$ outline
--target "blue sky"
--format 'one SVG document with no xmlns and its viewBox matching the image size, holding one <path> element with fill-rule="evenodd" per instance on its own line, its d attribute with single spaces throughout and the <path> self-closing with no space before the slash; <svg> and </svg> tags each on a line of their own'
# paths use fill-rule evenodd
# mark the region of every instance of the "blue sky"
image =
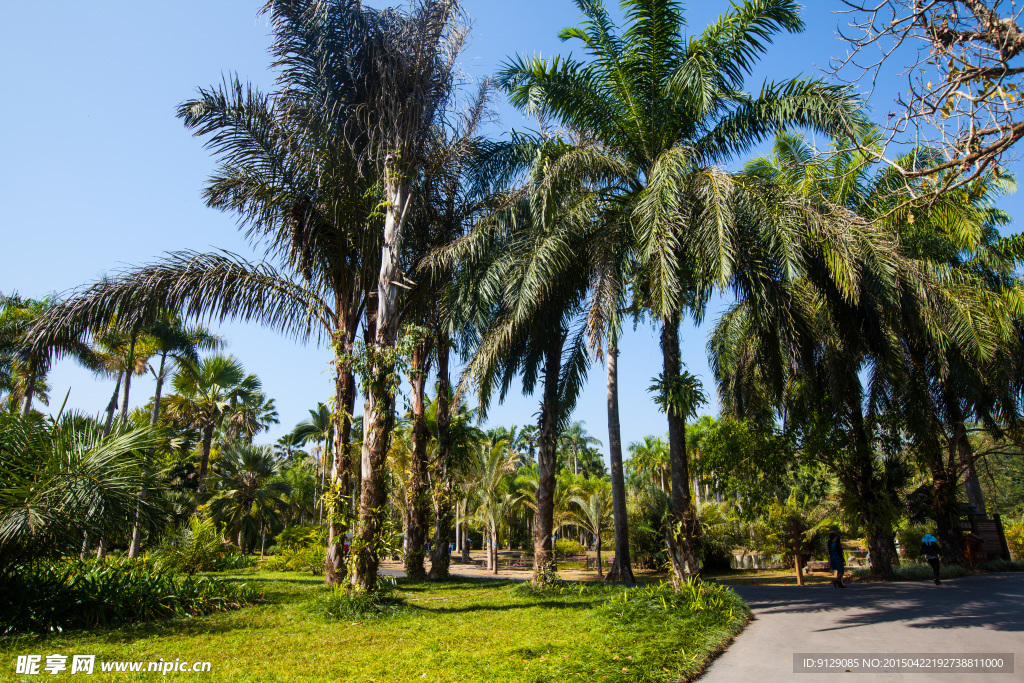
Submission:
<svg viewBox="0 0 1024 683">
<path fill-rule="evenodd" d="M 222 248 L 250 256 L 256 255 L 237 232 L 233 216 L 206 209 L 199 196 L 204 182 L 213 168 L 211 157 L 174 116 L 175 108 L 199 87 L 215 83 L 231 71 L 267 90 L 273 84 L 266 50 L 270 40 L 266 19 L 257 15 L 261 2 L 179 0 L 169 3 L 101 0 L 87 3 L 68 1 L 8 4 L 0 41 L 0 84 L 7 102 L 0 112 L 4 163 L 0 167 L 1 244 L 5 245 L 0 291 L 38 297 L 72 288 L 123 267 L 156 260 L 166 250 Z M 461 67 L 471 79 L 484 78 L 514 53 L 554 55 L 575 49 L 557 39 L 559 29 L 576 24 L 579 16 L 571 0 L 463 0 L 476 25 Z M 256 326 L 237 323 L 214 327 L 229 340 L 228 350 L 262 378 L 268 393 L 277 400 L 282 423 L 269 432 L 272 440 L 289 430 L 332 392 L 327 349 L 298 345 Z M 835 35 L 839 0 L 817 0 L 804 9 L 805 33 L 778 37 L 746 87 L 755 91 L 763 81 L 813 74 L 846 48 Z M 648 325 L 626 331 L 619 362 L 623 442 L 666 431 L 665 421 L 645 391 L 661 366 L 656 331 Z M 114 380 L 96 377 L 69 363 L 60 363 L 51 374 L 51 405 L 58 405 L 69 388 L 69 407 L 98 413 L 108 402 Z M 728 302 L 720 300 L 709 309 L 708 322 L 699 328 L 688 322 L 681 331 L 684 361 L 704 382 L 712 399 L 705 412 L 718 412 L 705 347 L 709 326 Z M 607 442 L 604 367 L 596 364 L 575 413 L 599 439 Z M 504 405 L 492 407 L 489 424 L 534 423 L 538 399 L 513 393 Z M 730 5 L 722 0 L 686 4 L 689 27 L 697 33 Z M 883 80 L 871 105 L 884 115 L 900 83 Z M 502 102 L 499 132 L 533 125 Z M 140 377 L 133 382 L 133 405 L 143 404 L 153 392 L 153 380 Z M 1003 204 L 1015 216 L 1019 199 L 1010 197 Z"/>
</svg>

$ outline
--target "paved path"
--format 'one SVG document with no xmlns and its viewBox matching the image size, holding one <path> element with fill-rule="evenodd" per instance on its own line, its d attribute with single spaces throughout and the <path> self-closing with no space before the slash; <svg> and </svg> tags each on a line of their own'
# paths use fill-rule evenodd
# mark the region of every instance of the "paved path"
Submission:
<svg viewBox="0 0 1024 683">
<path fill-rule="evenodd" d="M 754 620 L 727 650 L 699 679 L 701 683 L 769 682 L 790 680 L 808 683 L 837 680 L 845 674 L 793 673 L 793 653 L 1015 653 L 1014 674 L 891 673 L 887 674 L 846 674 L 850 679 L 860 681 L 975 681 L 1024 681 L 1024 573 L 976 575 L 947 581 L 938 587 L 929 582 L 855 584 L 842 591 L 828 585 L 799 587 L 736 587 L 754 611 Z"/>
</svg>

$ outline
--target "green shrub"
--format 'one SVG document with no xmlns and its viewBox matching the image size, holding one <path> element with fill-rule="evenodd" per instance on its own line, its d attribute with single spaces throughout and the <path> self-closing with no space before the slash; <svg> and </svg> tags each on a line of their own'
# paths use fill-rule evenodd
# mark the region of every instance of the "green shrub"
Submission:
<svg viewBox="0 0 1024 683">
<path fill-rule="evenodd" d="M 930 528 L 925 525 L 910 525 L 905 527 L 897 532 L 897 537 L 903 556 L 912 560 L 921 556 L 921 552 L 922 544 L 921 539 L 926 533 L 930 533 Z"/>
<path fill-rule="evenodd" d="M 77 628 L 90 628 L 179 616 L 186 617 L 239 608 L 259 600 L 261 594 L 252 586 L 210 578 L 182 575 L 157 566 L 153 562 L 117 558 L 113 559 L 57 562 L 19 567 L 0 576 L 0 634 L 26 632 L 48 633 Z"/>
<path fill-rule="evenodd" d="M 321 546 L 326 547 L 326 531 L 322 526 L 304 525 L 295 525 L 285 529 L 278 534 L 275 540 L 276 545 L 283 550 L 307 548 L 315 546 Z"/>
<path fill-rule="evenodd" d="M 285 571 L 308 572 L 314 575 L 323 575 L 326 557 L 326 549 L 323 545 L 318 547 L 292 548 L 283 550 L 280 554 L 264 559 L 261 566 L 265 571 Z"/>
<path fill-rule="evenodd" d="M 695 617 L 704 617 L 710 622 L 723 625 L 733 622 L 737 616 L 745 619 L 750 610 L 740 597 L 732 590 L 717 583 L 691 579 L 683 584 L 679 592 L 674 591 L 670 585 L 664 582 L 655 585 L 639 586 L 614 594 L 602 605 L 601 610 L 607 615 L 624 623 L 635 624 L 640 621 L 649 620 L 660 623 L 676 619 L 691 619 Z"/>
<path fill-rule="evenodd" d="M 1015 561 L 1024 562 L 1024 522 L 1018 522 L 1018 523 L 1006 525 L 1004 528 L 1005 537 L 1011 554 L 1011 559 Z"/>
<path fill-rule="evenodd" d="M 975 569 L 986 571 L 997 572 L 1024 571 L 1024 561 L 1008 561 L 1001 559 L 994 559 L 987 562 L 975 565 Z"/>
<path fill-rule="evenodd" d="M 405 607 L 404 601 L 396 595 L 397 583 L 394 578 L 379 576 L 377 582 L 377 587 L 373 592 L 358 591 L 346 585 L 332 588 L 316 601 L 318 608 L 324 616 L 330 619 L 348 621 L 391 616 L 401 612 Z"/>
<path fill-rule="evenodd" d="M 326 549 L 324 546 L 295 549 L 282 553 L 289 571 L 306 572 L 316 575 L 323 575 L 325 566 L 326 556 Z"/>
<path fill-rule="evenodd" d="M 190 520 L 187 527 L 183 526 L 168 535 L 153 553 L 153 557 L 162 568 L 191 575 L 201 571 L 215 571 L 223 552 L 221 536 L 212 521 L 194 515 Z"/>
<path fill-rule="evenodd" d="M 576 556 L 585 554 L 586 550 L 582 544 L 572 539 L 557 539 L 554 544 L 554 551 L 555 557 L 565 557 Z"/>
<path fill-rule="evenodd" d="M 905 563 L 893 567 L 897 580 L 931 580 L 933 576 L 933 570 L 929 564 L 921 563 Z M 950 565 L 942 565 L 940 569 L 940 578 L 945 579 L 957 578 L 970 575 L 971 571 L 959 565 L 952 564 Z M 852 575 L 863 578 L 870 576 L 870 568 L 854 569 Z"/>
</svg>

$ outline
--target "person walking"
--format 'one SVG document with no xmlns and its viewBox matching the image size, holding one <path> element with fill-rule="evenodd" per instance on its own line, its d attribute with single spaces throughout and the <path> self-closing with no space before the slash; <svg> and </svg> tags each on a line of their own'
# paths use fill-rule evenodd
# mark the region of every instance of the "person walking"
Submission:
<svg viewBox="0 0 1024 683">
<path fill-rule="evenodd" d="M 921 552 L 926 557 L 927 561 L 933 570 L 935 586 L 941 584 L 940 577 L 940 562 L 941 548 L 936 537 L 927 532 L 922 538 L 922 547 Z"/>
<path fill-rule="evenodd" d="M 838 533 L 834 532 L 830 534 L 827 547 L 831 569 L 836 572 L 836 576 L 831 583 L 835 588 L 845 588 L 843 577 L 845 570 L 845 560 L 841 542 Z"/>
</svg>

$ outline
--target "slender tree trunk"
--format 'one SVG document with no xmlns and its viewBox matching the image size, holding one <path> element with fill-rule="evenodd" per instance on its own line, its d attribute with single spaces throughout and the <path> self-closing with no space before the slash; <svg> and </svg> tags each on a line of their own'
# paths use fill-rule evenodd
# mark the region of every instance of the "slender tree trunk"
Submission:
<svg viewBox="0 0 1024 683">
<path fill-rule="evenodd" d="M 685 436 L 685 417 L 670 408 L 667 412 L 669 431 L 670 474 L 671 486 L 671 514 L 675 527 L 665 532 L 674 538 L 667 543 L 673 572 L 673 583 L 678 589 L 685 578 L 698 572 L 697 545 L 698 528 L 690 492 L 690 478 Z M 663 321 L 661 340 L 663 356 L 663 377 L 666 383 L 681 375 L 681 366 L 678 335 L 679 319 L 677 315 Z"/>
<path fill-rule="evenodd" d="M 602 544 L 601 534 L 599 528 L 596 535 L 596 552 L 597 568 L 598 578 L 603 578 L 603 570 L 601 554 Z"/>
<path fill-rule="evenodd" d="M 983 515 L 987 514 L 983 492 L 980 485 L 980 480 L 975 465 L 974 451 L 970 442 L 965 422 L 959 410 L 959 405 L 955 405 L 956 414 L 951 416 L 953 434 L 952 440 L 957 452 L 961 470 L 963 473 L 965 490 L 969 504 L 975 508 Z"/>
<path fill-rule="evenodd" d="M 396 283 L 401 277 L 399 260 L 404 222 L 410 198 L 410 181 L 399 172 L 397 155 L 393 153 L 385 160 L 383 177 L 386 203 L 382 255 L 377 287 L 377 310 L 375 318 L 374 360 L 368 387 L 367 409 L 364 419 L 364 438 L 361 456 L 362 480 L 359 515 L 354 540 L 351 580 L 353 586 L 365 591 L 373 590 L 376 585 L 379 562 L 377 550 L 382 520 L 385 514 L 385 485 L 384 468 L 394 422 L 394 398 L 388 385 L 388 377 L 393 370 L 393 364 L 384 359 L 384 355 L 395 346 L 399 328 L 398 288 Z"/>
<path fill-rule="evenodd" d="M 452 402 L 450 378 L 450 340 L 446 333 L 439 332 L 437 338 L 437 351 L 436 355 L 438 364 L 436 430 L 437 428 L 439 469 L 433 489 L 435 520 L 429 579 L 443 579 L 449 577 L 450 567 L 450 539 L 452 534 L 454 486 L 449 475 L 452 454 L 451 421 L 455 407 Z"/>
<path fill-rule="evenodd" d="M 497 526 L 493 524 L 491 532 L 492 542 L 491 541 L 492 564 L 492 574 L 497 575 L 499 570 L 498 565 L 498 535 Z"/>
<path fill-rule="evenodd" d="M 855 392 L 855 397 L 851 402 L 851 422 L 854 453 L 856 460 L 852 473 L 852 490 L 856 492 L 863 522 L 867 533 L 867 540 L 870 568 L 873 575 L 884 578 L 891 578 L 895 576 L 892 566 L 892 559 L 889 548 L 892 536 L 891 520 L 885 514 L 890 508 L 887 497 L 891 494 L 879 487 L 874 475 L 874 459 L 864 422 L 859 392 Z"/>
<path fill-rule="evenodd" d="M 332 493 L 335 503 L 328 517 L 328 534 L 325 558 L 325 583 L 328 587 L 340 585 L 345 576 L 345 564 L 344 539 L 348 529 L 345 512 L 348 507 L 348 495 L 352 462 L 350 447 L 351 433 L 351 421 L 350 416 L 354 406 L 355 384 L 346 356 L 351 350 L 353 338 L 351 327 L 337 331 L 335 335 L 335 404 L 337 413 L 333 435 L 335 440 L 332 470 Z"/>
<path fill-rule="evenodd" d="M 425 390 L 429 364 L 427 360 L 430 350 L 426 341 L 414 348 L 411 364 L 410 381 L 412 397 L 411 409 L 413 417 L 411 434 L 412 450 L 410 467 L 411 473 L 406 503 L 410 519 L 409 531 L 407 535 L 408 545 L 404 559 L 406 577 L 415 580 L 422 580 L 426 575 L 424 564 L 424 552 L 428 531 L 428 509 L 430 498 L 427 482 L 428 478 L 427 449 L 430 437 L 426 422 L 425 407 Z"/>
<path fill-rule="evenodd" d="M 105 538 L 101 537 L 98 544 L 96 558 L 98 560 L 104 558 L 106 553 L 106 547 Z"/>
<path fill-rule="evenodd" d="M 629 550 L 628 514 L 626 504 L 618 398 L 617 375 L 617 360 L 619 353 L 616 340 L 610 338 L 606 357 L 607 369 L 607 400 L 609 439 L 609 452 L 614 524 L 615 556 L 607 577 L 609 581 L 635 583 L 630 561 Z"/>
<path fill-rule="evenodd" d="M 37 382 L 37 373 L 36 364 L 33 359 L 29 364 L 28 374 L 21 412 L 22 417 L 27 417 L 31 410 L 35 389 Z"/>
<path fill-rule="evenodd" d="M 138 557 L 141 547 L 141 516 L 142 506 L 148 495 L 146 487 L 140 487 L 137 495 L 138 499 L 135 523 L 133 527 L 129 554 L 130 558 Z M 150 426 L 155 428 L 159 421 L 161 395 L 168 352 L 164 351 L 161 355 L 159 367 L 156 377 L 156 385 L 150 417 Z M 153 455 L 152 448 L 148 454 L 148 458 L 151 462 Z"/>
<path fill-rule="evenodd" d="M 110 401 L 107 407 L 107 415 L 104 427 L 103 435 L 108 436 L 112 428 L 114 416 L 117 409 L 122 379 L 124 374 L 122 370 L 118 374 L 115 388 Z"/>
<path fill-rule="evenodd" d="M 455 540 L 455 552 L 461 553 L 463 543 L 462 534 L 458 532 L 461 528 L 461 503 L 457 501 L 455 508 L 455 527 L 456 531 Z"/>
<path fill-rule="evenodd" d="M 538 460 L 539 473 L 534 536 L 534 567 L 532 580 L 535 586 L 541 586 L 546 582 L 548 575 L 555 567 L 553 552 L 553 499 L 556 480 L 555 476 L 559 410 L 561 358 L 565 335 L 564 330 L 557 330 L 546 353 L 544 376 L 543 401 L 541 411 Z"/>
<path fill-rule="evenodd" d="M 125 420 L 128 414 L 130 390 L 135 360 L 135 352 L 138 334 L 137 330 L 133 330 L 131 337 L 128 357 L 126 366 L 123 396 L 120 412 L 120 419 Z"/>
<path fill-rule="evenodd" d="M 204 426 L 203 431 L 202 449 L 197 496 L 201 499 L 207 491 L 207 476 L 214 428 L 214 424 L 211 422 Z"/>
</svg>

